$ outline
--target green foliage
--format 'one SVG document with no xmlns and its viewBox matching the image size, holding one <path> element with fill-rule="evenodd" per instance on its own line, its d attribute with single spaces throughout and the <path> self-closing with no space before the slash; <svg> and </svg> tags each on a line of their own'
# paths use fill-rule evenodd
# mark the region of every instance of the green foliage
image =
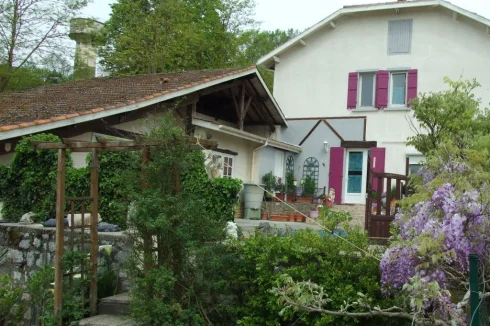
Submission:
<svg viewBox="0 0 490 326">
<path fill-rule="evenodd" d="M 275 188 L 277 185 L 277 179 L 273 174 L 271 170 L 270 172 L 265 174 L 262 178 L 262 182 L 263 182 L 267 191 L 272 192 Z"/>
<path fill-rule="evenodd" d="M 289 172 L 287 173 L 286 174 L 286 178 L 285 176 L 286 182 L 286 190 L 288 194 L 294 193 L 295 192 L 294 179 L 295 181 L 294 174 L 290 172 Z"/>
<path fill-rule="evenodd" d="M 311 176 L 307 175 L 304 179 L 303 189 L 303 196 L 307 197 L 312 196 L 316 191 L 316 185 L 315 181 Z"/>
<path fill-rule="evenodd" d="M 275 287 L 280 286 L 284 273 L 298 281 L 310 281 L 323 287 L 331 300 L 329 304 L 332 310 L 337 310 L 346 302 L 357 300 L 359 291 L 369 296 L 374 304 L 389 306 L 393 301 L 382 297 L 380 286 L 380 273 L 377 260 L 362 254 L 355 247 L 336 237 L 320 235 L 317 230 L 308 229 L 299 231 L 294 235 L 290 233 L 283 237 L 263 235 L 257 231 L 254 236 L 234 245 L 233 249 L 237 256 L 232 286 L 237 292 L 239 303 L 236 314 L 240 317 L 238 325 L 290 325 L 296 322 L 296 325 L 358 325 L 359 321 L 354 319 L 290 310 L 280 316 L 284 306 L 271 291 Z M 367 251 L 369 242 L 365 234 L 359 230 L 351 229 L 346 237 L 350 242 Z M 388 320 L 374 318 L 362 321 L 367 325 L 391 324 Z"/>
<path fill-rule="evenodd" d="M 336 232 L 341 228 L 348 228 L 349 223 L 352 219 L 351 213 L 344 211 L 333 211 L 329 206 L 324 206 L 321 210 L 319 214 L 319 221 L 332 233 Z"/>
<path fill-rule="evenodd" d="M 3 91 L 18 91 L 26 89 L 38 87 L 44 85 L 51 85 L 67 81 L 71 78 L 63 73 L 63 72 L 46 68 L 37 67 L 32 65 L 20 68 L 13 72 L 9 72 L 9 68 L 5 65 L 0 65 L 0 76 L 4 76 L 9 78 L 9 82 Z"/>
<path fill-rule="evenodd" d="M 428 155 L 431 151 L 436 149 L 442 142 L 450 140 L 454 144 L 460 148 L 466 148 L 468 144 L 468 140 L 476 134 L 482 132 L 487 133 L 489 129 L 489 122 L 488 112 L 482 113 L 479 108 L 480 100 L 474 97 L 473 90 L 481 85 L 475 81 L 453 81 L 446 77 L 444 81 L 449 85 L 450 89 L 434 93 L 424 94 L 420 94 L 418 98 L 412 100 L 412 112 L 419 125 L 418 128 L 413 121 L 411 126 L 416 135 L 409 138 L 408 144 L 413 146 L 424 155 Z"/>
<path fill-rule="evenodd" d="M 178 121 L 169 113 L 162 117 L 157 128 L 149 133 L 146 138 L 153 141 L 159 141 L 162 145 L 151 149 L 151 160 L 145 168 L 142 182 L 147 186 L 138 192 L 135 202 L 135 208 L 130 217 L 131 230 L 130 235 L 133 240 L 133 253 L 130 260 L 130 275 L 135 284 L 132 290 L 132 314 L 140 324 L 198 325 L 205 324 L 204 320 L 226 313 L 221 303 L 220 295 L 228 291 L 224 281 L 219 275 L 229 270 L 230 262 L 224 264 L 220 252 L 225 253 L 224 246 L 226 222 L 231 219 L 241 185 L 240 180 L 230 179 L 221 179 L 209 180 L 204 167 L 204 156 L 201 151 L 182 139 L 183 132 Z M 152 236 L 156 241 L 159 252 L 153 256 L 141 241 Z"/>
<path fill-rule="evenodd" d="M 2 174 L 6 174 L 5 181 L 1 183 L 2 188 L 0 193 L 1 199 L 4 203 L 2 214 L 5 218 L 14 221 L 18 221 L 22 215 L 29 212 L 33 212 L 37 214 L 36 218 L 37 222 L 55 216 L 55 199 L 57 159 L 58 151 L 50 150 L 36 150 L 30 145 L 30 141 L 43 141 L 60 142 L 60 139 L 56 136 L 48 134 L 39 134 L 29 137 L 23 138 L 16 147 L 13 161 L 7 173 L 4 167 Z M 71 166 L 71 157 L 67 153 L 67 166 Z"/>
<path fill-rule="evenodd" d="M 8 274 L 3 274 L 5 275 L 0 275 L 0 325 L 7 325 L 7 321 L 14 324 L 20 323 L 23 315 L 23 306 L 20 302 L 23 292 L 23 288 L 15 284 Z"/>
<path fill-rule="evenodd" d="M 132 74 L 220 68 L 232 66 L 236 55 L 239 50 L 238 36 L 246 28 L 254 24 L 253 17 L 254 2 L 250 0 L 202 0 L 193 2 L 173 0 L 168 1 L 120 0 L 112 5 L 112 14 L 110 19 L 106 22 L 104 34 L 105 45 L 101 52 L 106 69 L 113 74 Z"/>
</svg>

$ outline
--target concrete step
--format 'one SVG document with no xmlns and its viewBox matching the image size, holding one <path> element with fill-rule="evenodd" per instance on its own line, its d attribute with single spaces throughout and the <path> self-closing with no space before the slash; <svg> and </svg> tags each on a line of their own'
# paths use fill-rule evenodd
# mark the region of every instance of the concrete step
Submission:
<svg viewBox="0 0 490 326">
<path fill-rule="evenodd" d="M 112 315 L 130 315 L 130 297 L 128 293 L 122 293 L 117 295 L 109 297 L 103 298 L 99 304 L 98 311 L 99 314 Z"/>
<path fill-rule="evenodd" d="M 136 325 L 132 320 L 127 317 L 123 317 L 111 315 L 99 315 L 81 320 L 78 325 L 81 326 L 132 326 Z"/>
</svg>

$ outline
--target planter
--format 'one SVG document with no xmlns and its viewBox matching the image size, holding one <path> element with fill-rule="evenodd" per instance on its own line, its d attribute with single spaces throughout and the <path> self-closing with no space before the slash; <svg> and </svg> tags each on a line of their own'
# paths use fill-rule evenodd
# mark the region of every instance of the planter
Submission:
<svg viewBox="0 0 490 326">
<path fill-rule="evenodd" d="M 289 216 L 289 221 L 291 221 L 291 222 L 295 221 L 295 214 L 294 213 L 290 213 Z"/>
<path fill-rule="evenodd" d="M 315 210 L 311 210 L 310 213 L 310 218 L 315 219 L 319 216 L 319 211 Z"/>
<path fill-rule="evenodd" d="M 260 211 L 261 209 L 262 203 L 264 196 L 264 190 L 256 185 L 249 183 L 244 183 L 244 219 L 260 219 L 261 215 Z"/>
<path fill-rule="evenodd" d="M 285 197 L 285 193 L 276 193 L 274 198 L 273 199 L 274 202 L 279 202 L 284 201 Z"/>
<path fill-rule="evenodd" d="M 312 203 L 312 197 L 301 197 L 297 198 L 296 202 L 299 203 Z"/>
<path fill-rule="evenodd" d="M 303 215 L 299 214 L 296 214 L 295 217 L 295 222 L 305 222 L 305 218 L 306 219 Z"/>
<path fill-rule="evenodd" d="M 263 220 L 268 220 L 268 214 L 265 212 L 263 212 L 261 218 Z"/>
<path fill-rule="evenodd" d="M 270 215 L 270 219 L 271 221 L 275 221 L 284 222 L 289 221 L 289 216 L 285 214 L 272 214 Z"/>
</svg>

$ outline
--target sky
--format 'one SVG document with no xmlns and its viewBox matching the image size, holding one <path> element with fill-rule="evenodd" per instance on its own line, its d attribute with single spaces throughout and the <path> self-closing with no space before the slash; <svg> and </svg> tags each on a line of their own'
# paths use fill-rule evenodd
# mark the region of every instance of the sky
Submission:
<svg viewBox="0 0 490 326">
<path fill-rule="evenodd" d="M 386 0 L 256 0 L 256 20 L 261 22 L 261 29 L 265 30 L 284 29 L 292 28 L 302 31 L 320 21 L 345 5 L 387 2 Z M 95 18 L 101 21 L 105 21 L 109 18 L 111 11 L 110 4 L 116 0 L 93 0 L 84 10 L 82 14 L 83 16 Z M 490 19 L 490 0 L 453 0 L 449 2 Z"/>
</svg>

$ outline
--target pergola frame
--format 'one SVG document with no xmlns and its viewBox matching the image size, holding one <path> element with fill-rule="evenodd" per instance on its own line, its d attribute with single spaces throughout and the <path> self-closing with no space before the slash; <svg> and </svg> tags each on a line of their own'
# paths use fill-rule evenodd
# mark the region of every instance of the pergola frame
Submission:
<svg viewBox="0 0 490 326">
<path fill-rule="evenodd" d="M 89 274 L 90 278 L 89 297 L 89 307 L 91 317 L 97 313 L 97 273 L 98 219 L 99 208 L 98 201 L 98 181 L 99 167 L 98 152 L 142 151 L 142 161 L 145 166 L 150 162 L 150 148 L 161 146 L 168 144 L 161 141 L 141 140 L 129 141 L 113 140 L 105 138 L 97 138 L 97 142 L 89 142 L 63 139 L 61 143 L 32 141 L 31 144 L 35 149 L 49 149 L 58 150 L 57 184 L 56 195 L 56 232 L 55 265 L 54 306 L 54 312 L 57 321 L 61 326 L 63 286 L 63 276 L 64 228 L 65 204 L 66 156 L 67 150 L 74 152 L 83 152 L 92 153 L 90 171 L 90 200 L 91 204 L 90 237 L 90 263 Z M 184 136 L 180 139 L 176 139 L 175 142 L 183 140 L 196 145 L 196 150 L 209 149 L 216 149 L 218 145 L 215 141 L 204 140 L 189 136 Z"/>
</svg>

